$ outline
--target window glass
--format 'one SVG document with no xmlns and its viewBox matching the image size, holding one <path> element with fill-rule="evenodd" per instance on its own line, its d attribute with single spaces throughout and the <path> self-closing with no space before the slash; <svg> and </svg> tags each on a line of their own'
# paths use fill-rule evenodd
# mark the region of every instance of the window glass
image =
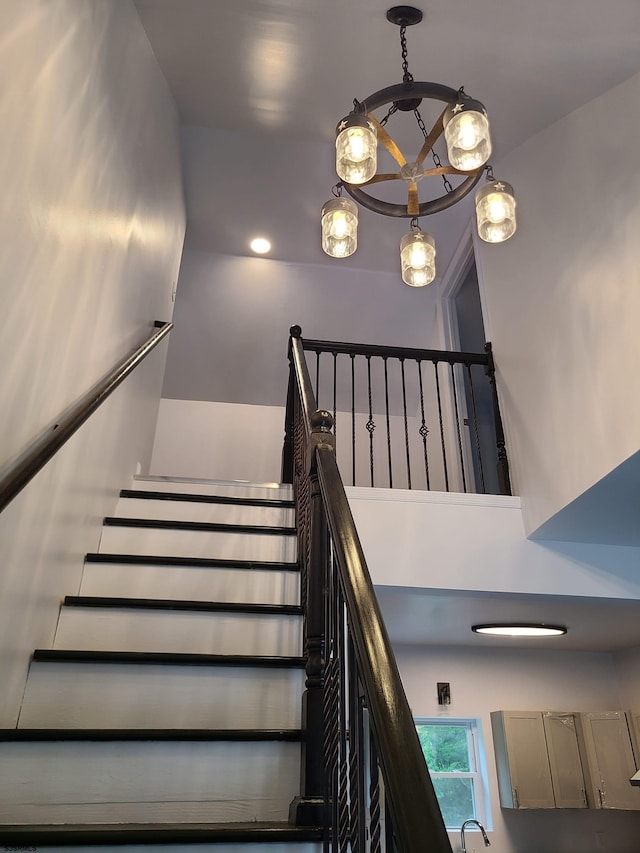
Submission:
<svg viewBox="0 0 640 853">
<path fill-rule="evenodd" d="M 486 790 L 486 774 L 483 774 L 484 757 L 481 751 L 479 721 L 474 719 L 435 719 L 416 719 L 416 729 L 434 786 L 435 791 L 447 829 L 459 829 L 464 821 L 471 818 L 478 820 L 488 828 L 490 823 Z"/>
</svg>

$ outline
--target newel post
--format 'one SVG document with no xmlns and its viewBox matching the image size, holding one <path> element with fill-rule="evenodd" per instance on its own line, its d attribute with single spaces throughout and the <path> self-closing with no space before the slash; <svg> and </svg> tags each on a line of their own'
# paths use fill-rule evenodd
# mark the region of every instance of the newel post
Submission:
<svg viewBox="0 0 640 853">
<path fill-rule="evenodd" d="M 502 495 L 512 495 L 510 479 L 509 466 L 505 443 L 505 438 L 498 400 L 495 376 L 495 368 L 491 342 L 485 343 L 485 351 L 487 355 L 487 364 L 485 368 L 485 373 L 489 379 L 491 389 L 498 456 L 497 468 L 499 488 Z"/>
<path fill-rule="evenodd" d="M 305 688 L 302 704 L 302 741 L 301 796 L 294 799 L 290 807 L 289 822 L 301 826 L 319 826 L 324 824 L 324 804 L 323 705 L 325 662 L 325 628 L 326 596 L 329 560 L 329 538 L 317 471 L 315 449 L 319 447 L 334 449 L 334 438 L 332 434 L 333 418 L 328 411 L 316 411 L 311 417 L 311 437 L 307 448 L 306 471 L 309 481 L 309 535 L 306 553 L 299 557 L 306 561 L 305 644 L 304 653 L 307 659 Z"/>
</svg>

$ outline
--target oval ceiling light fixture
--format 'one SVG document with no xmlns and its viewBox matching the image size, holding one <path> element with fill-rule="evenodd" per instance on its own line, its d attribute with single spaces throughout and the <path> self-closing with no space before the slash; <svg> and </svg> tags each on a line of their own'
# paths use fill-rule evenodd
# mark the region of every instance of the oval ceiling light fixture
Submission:
<svg viewBox="0 0 640 853">
<path fill-rule="evenodd" d="M 271 249 L 271 245 L 270 241 L 265 238 L 261 237 L 256 237 L 251 241 L 250 246 L 251 250 L 257 254 L 264 254 L 268 253 Z"/>
<path fill-rule="evenodd" d="M 473 625 L 471 630 L 475 633 L 509 637 L 524 637 L 539 638 L 564 635 L 568 632 L 566 626 L 554 625 L 542 623 L 517 623 L 493 623 Z"/>
</svg>

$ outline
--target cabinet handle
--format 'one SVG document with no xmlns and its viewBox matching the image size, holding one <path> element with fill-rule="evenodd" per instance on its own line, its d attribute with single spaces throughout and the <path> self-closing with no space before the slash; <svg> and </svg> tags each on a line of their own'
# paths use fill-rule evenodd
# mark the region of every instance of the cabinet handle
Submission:
<svg viewBox="0 0 640 853">
<path fill-rule="evenodd" d="M 581 790 L 583 802 L 586 809 L 588 807 L 588 803 L 586 793 L 586 791 L 583 787 Z"/>
<path fill-rule="evenodd" d="M 514 787 L 512 791 L 514 803 L 515 808 L 520 808 L 519 797 L 518 791 L 517 787 Z"/>
<path fill-rule="evenodd" d="M 604 796 L 602 789 L 598 788 L 598 795 L 599 799 L 600 807 L 603 808 L 605 807 L 605 803 Z"/>
</svg>

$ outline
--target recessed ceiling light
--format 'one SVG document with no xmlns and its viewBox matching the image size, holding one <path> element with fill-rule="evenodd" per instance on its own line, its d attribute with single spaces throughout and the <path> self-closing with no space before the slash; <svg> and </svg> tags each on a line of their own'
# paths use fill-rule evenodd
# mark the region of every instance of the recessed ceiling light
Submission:
<svg viewBox="0 0 640 853">
<path fill-rule="evenodd" d="M 271 242 L 265 238 L 257 237 L 250 242 L 250 247 L 255 253 L 260 254 L 265 254 L 269 252 L 271 248 Z"/>
<path fill-rule="evenodd" d="M 567 633 L 567 628 L 563 626 L 540 623 L 492 623 L 472 626 L 472 631 L 476 633 L 510 637 L 546 637 L 563 635 Z"/>
</svg>

